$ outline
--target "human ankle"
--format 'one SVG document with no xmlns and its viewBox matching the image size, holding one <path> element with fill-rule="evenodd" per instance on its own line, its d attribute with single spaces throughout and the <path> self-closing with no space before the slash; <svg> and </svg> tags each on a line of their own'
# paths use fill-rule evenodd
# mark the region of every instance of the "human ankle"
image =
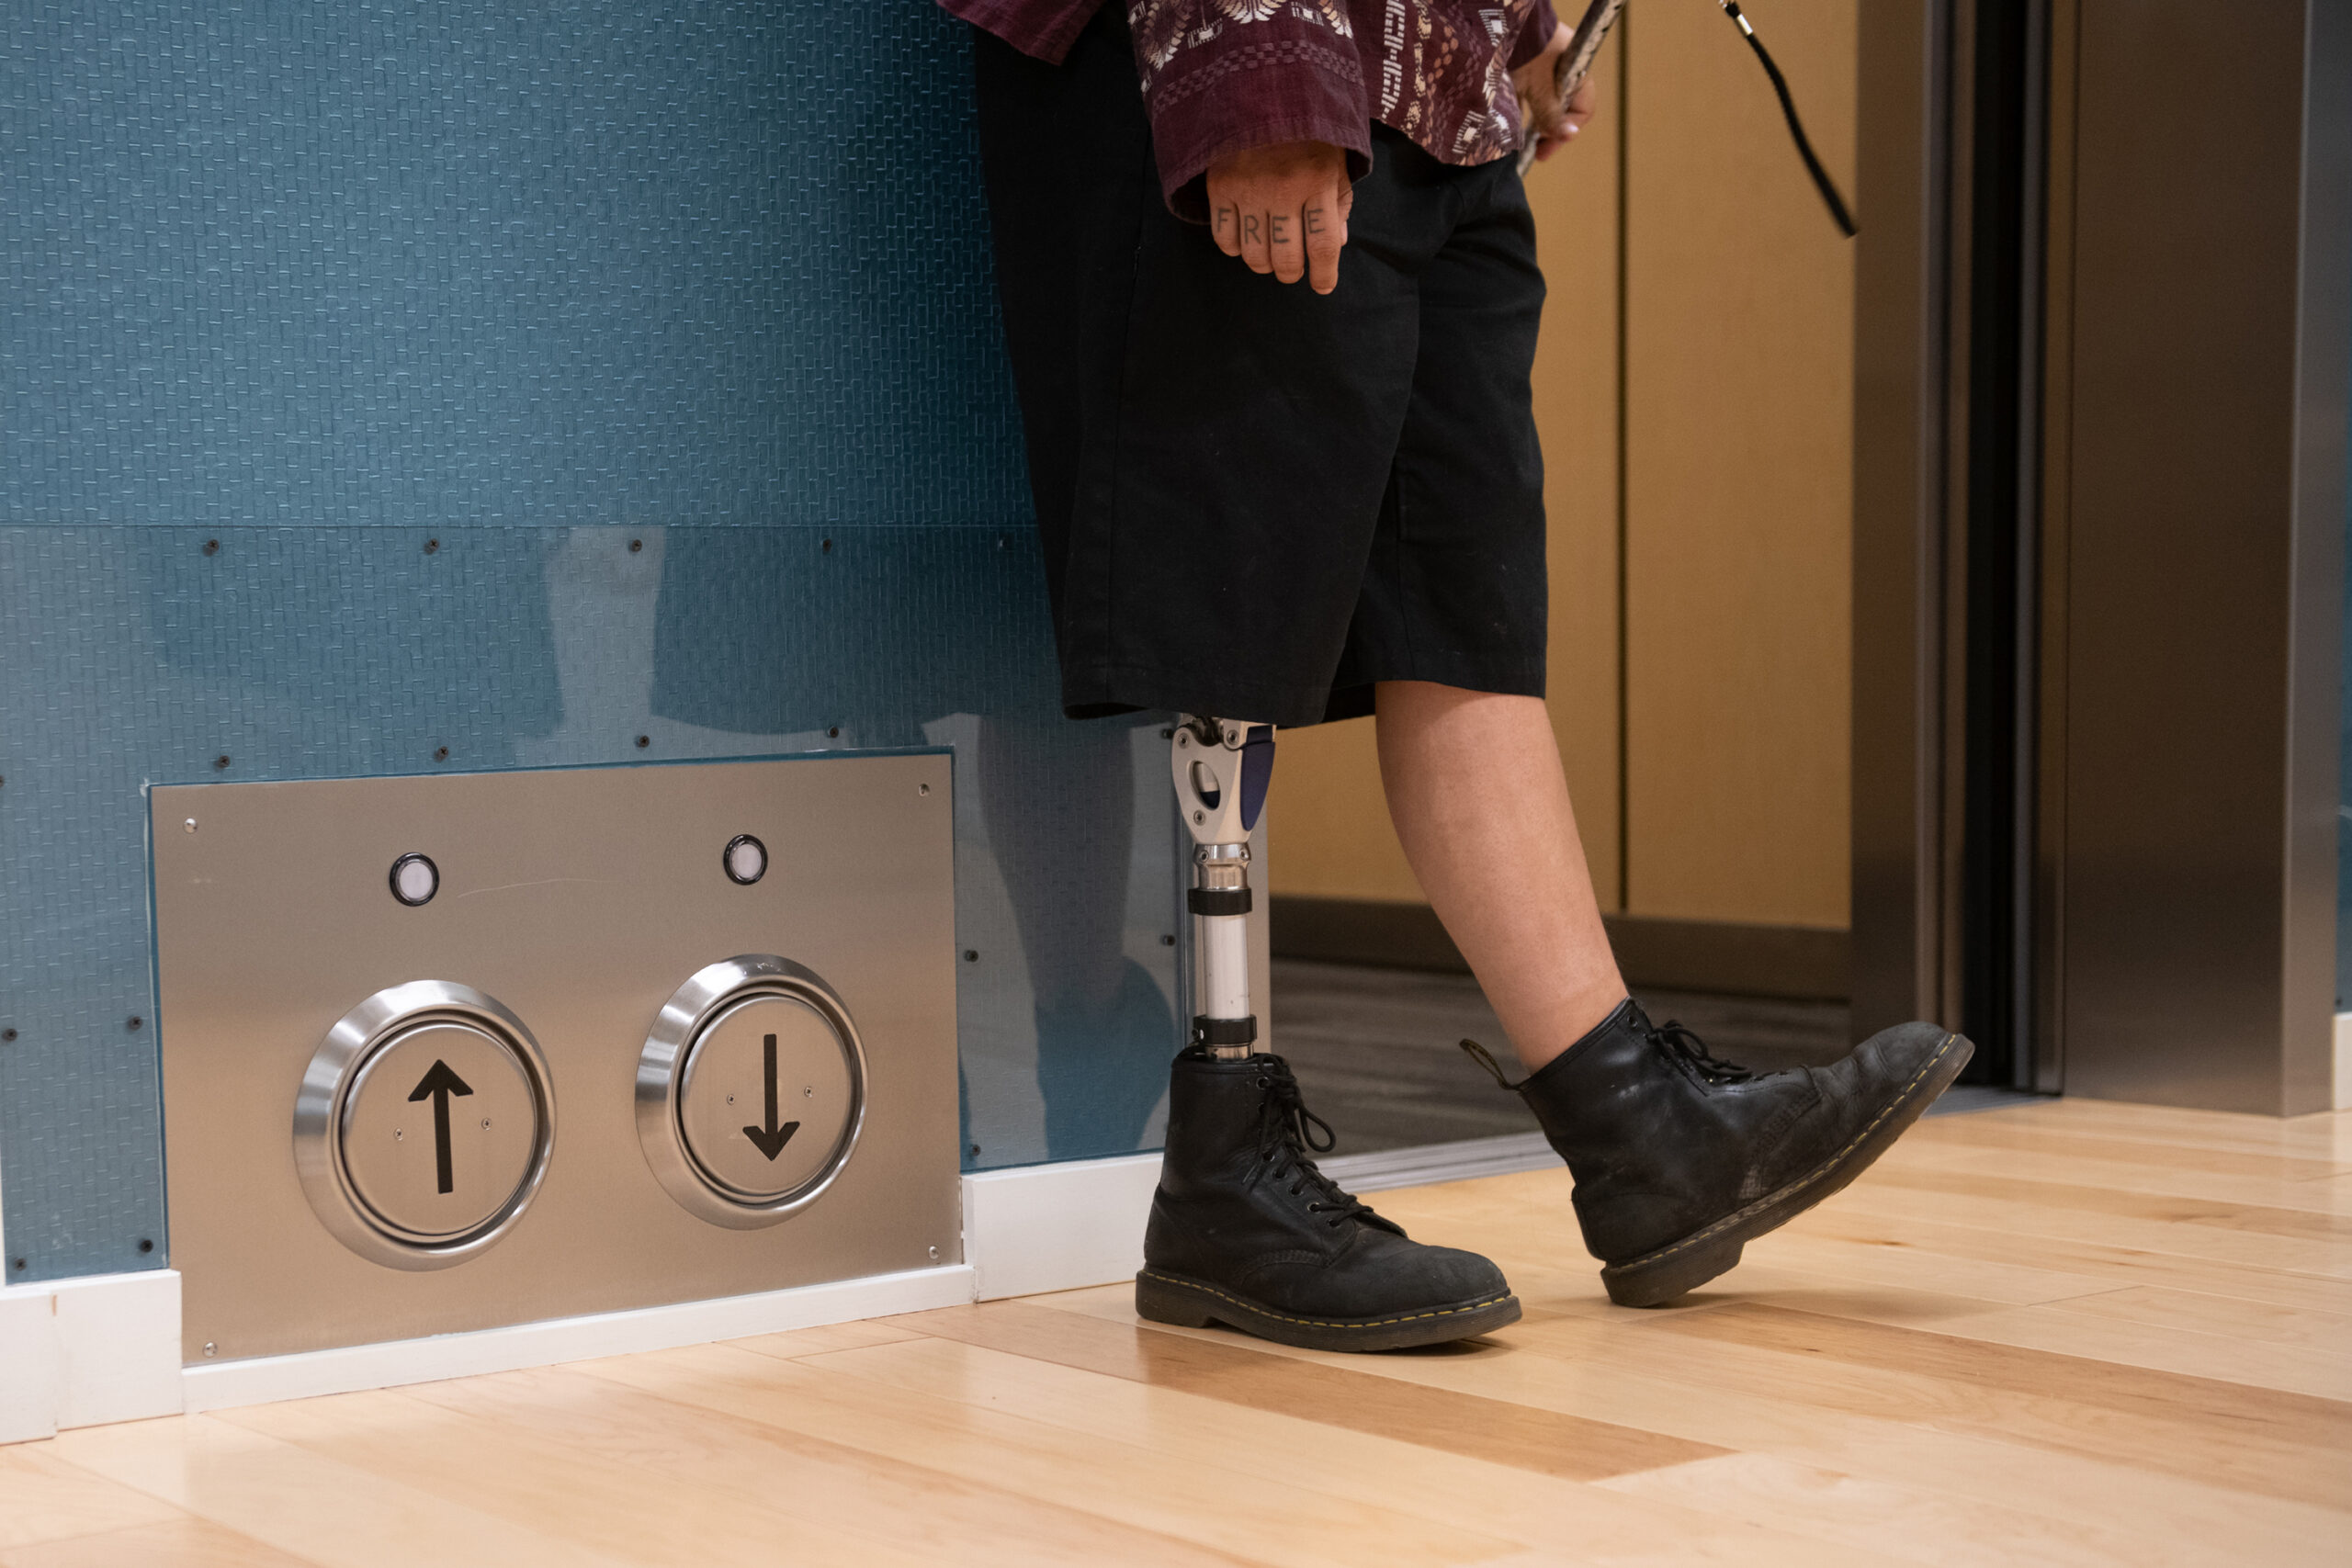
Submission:
<svg viewBox="0 0 2352 1568">
<path fill-rule="evenodd" d="M 1631 998 L 1628 992 L 1621 988 L 1597 992 L 1563 1016 L 1560 1028 L 1528 1044 L 1513 1039 L 1514 1050 L 1526 1072 L 1532 1076 L 1592 1040 L 1609 1027 Z"/>
</svg>

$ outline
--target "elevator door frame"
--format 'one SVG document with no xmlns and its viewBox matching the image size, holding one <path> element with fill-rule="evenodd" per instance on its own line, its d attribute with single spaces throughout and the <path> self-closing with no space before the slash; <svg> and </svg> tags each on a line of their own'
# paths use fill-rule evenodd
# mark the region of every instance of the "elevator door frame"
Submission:
<svg viewBox="0 0 2352 1568">
<path fill-rule="evenodd" d="M 2233 795 L 2202 758 L 2177 782 L 2133 771 L 2109 719 L 2119 695 L 2144 704 L 2158 687 L 2133 675 L 2133 648 L 2165 654 L 2163 619 L 2116 609 L 2118 475 L 2131 477 L 2137 405 L 2166 392 L 2116 375 L 2140 332 L 2126 276 L 2113 272 L 2119 237 L 2150 231 L 2128 143 L 2117 135 L 2161 99 L 2154 45 L 2095 0 L 1913 0 L 1862 11 L 1856 340 L 1853 990 L 1856 1032 L 1920 1015 L 1993 1033 L 1982 1058 L 1996 1084 L 2290 1112 L 2325 1103 L 2326 1010 L 2333 986 L 2346 365 L 2352 325 L 2352 6 L 2327 0 L 2239 17 L 2198 55 L 2220 93 L 2301 115 L 2199 115 L 2237 166 L 2294 164 L 2300 183 L 2251 211 L 2267 222 L 2295 200 L 2292 237 L 2156 257 L 2195 333 L 2148 355 L 2171 374 L 2212 361 L 2239 378 L 2204 388 L 2212 411 L 2280 440 L 2277 462 L 2174 433 L 2147 460 L 2210 490 L 2226 473 L 2265 499 L 2248 507 L 2265 558 L 2241 570 L 2205 516 L 2153 516 L 2145 548 L 2214 556 L 2273 635 L 2234 642 L 2192 614 L 2182 621 L 2226 668 L 2186 694 L 2227 718 L 2258 705 L 2256 784 Z M 2194 871 L 2237 899 L 2194 964 L 2147 968 L 2189 919 Z M 2212 228 L 2239 192 L 2221 180 L 2183 190 L 2185 228 Z M 2212 323 L 2241 309 L 2267 333 L 2256 355 L 2216 355 Z M 2144 18 L 2173 51 L 2211 16 L 2177 0 Z M 1979 48 L 2005 17 L 2025 22 L 2024 46 L 2000 61 Z M 2023 147 L 2000 143 L 2003 85 L 2021 96 Z M 2116 892 L 2132 875 L 2179 907 L 2137 910 Z M 2177 844 L 2154 830 L 2151 801 L 2180 796 Z M 2199 870 L 2178 857 L 2226 839 L 2231 863 Z M 2235 1027 L 2223 993 L 2256 998 L 2261 1018 Z M 2105 542 L 2082 533 L 2085 505 L 2097 507 Z M 2203 1019 L 2168 1021 L 2163 994 Z M 2140 832 L 2120 845 L 2109 825 L 2126 817 Z"/>
</svg>

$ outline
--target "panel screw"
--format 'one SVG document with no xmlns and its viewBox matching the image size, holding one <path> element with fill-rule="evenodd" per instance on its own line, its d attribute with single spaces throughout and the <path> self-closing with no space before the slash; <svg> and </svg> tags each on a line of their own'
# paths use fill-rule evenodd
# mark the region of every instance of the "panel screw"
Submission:
<svg viewBox="0 0 2352 1568">
<path fill-rule="evenodd" d="M 628 547 L 630 553 L 639 553 L 642 551 L 643 544 L 641 539 L 631 539 Z"/>
<path fill-rule="evenodd" d="M 650 736 L 644 735 L 639 735 L 635 740 L 635 745 L 639 749 L 645 749 L 650 747 Z"/>
<path fill-rule="evenodd" d="M 434 755 L 436 761 L 446 761 L 450 753 L 447 746 L 442 746 L 435 749 Z"/>
<path fill-rule="evenodd" d="M 821 541 L 821 552 L 830 553 L 833 545 L 831 538 L 826 538 Z"/>
<path fill-rule="evenodd" d="M 978 1156 L 981 1151 L 981 1145 L 975 1144 L 968 1145 L 969 1156 L 975 1158 Z"/>
<path fill-rule="evenodd" d="M 1173 934 L 1163 934 L 1160 938 L 1160 944 L 1165 947 L 1173 947 L 1177 940 Z"/>
<path fill-rule="evenodd" d="M 149 1254 L 153 1252 L 154 1245 L 152 1239 L 142 1237 L 137 1244 L 137 1250 L 141 1254 Z"/>
<path fill-rule="evenodd" d="M 28 1267 L 28 1259 L 22 1257 L 16 1257 L 12 1261 L 14 1270 L 24 1271 Z"/>
<path fill-rule="evenodd" d="M 202 1353 L 207 1358 L 213 1358 L 217 1352 L 217 1347 L 214 1342 L 207 1341 L 202 1348 Z"/>
<path fill-rule="evenodd" d="M 963 954 L 964 960 L 967 963 L 977 963 L 979 955 L 977 950 L 966 950 Z"/>
<path fill-rule="evenodd" d="M 17 1031 L 14 1026 L 0 1028 L 0 1043 L 14 1043 L 17 1037 Z"/>
<path fill-rule="evenodd" d="M 1008 548 L 1009 541 L 1004 536 L 999 536 L 996 541 L 996 547 L 1000 551 Z"/>
<path fill-rule="evenodd" d="M 429 538 L 425 543 L 424 548 L 425 554 L 435 554 L 440 547 L 437 538 Z"/>
<path fill-rule="evenodd" d="M 804 1086 L 804 1098 L 813 1098 L 813 1086 Z"/>
<path fill-rule="evenodd" d="M 729 1105 L 735 1103 L 735 1096 L 731 1094 L 725 1096 L 725 1102 Z"/>
<path fill-rule="evenodd" d="M 1197 810 L 1193 815 L 1193 821 L 1196 824 L 1204 823 L 1204 813 Z"/>
<path fill-rule="evenodd" d="M 936 1245 L 933 1245 L 928 1247 L 928 1253 L 931 1259 L 936 1261 L 939 1256 L 939 1250 Z"/>
<path fill-rule="evenodd" d="M 202 547 L 202 553 L 208 557 L 215 555 L 219 552 L 220 543 L 218 538 L 206 540 Z"/>
<path fill-rule="evenodd" d="M 220 754 L 214 759 L 213 766 L 219 771 L 225 771 L 231 766 L 231 758 L 226 754 Z"/>
<path fill-rule="evenodd" d="M 827 733 L 829 738 L 838 738 L 840 731 L 839 727 L 829 727 Z"/>
<path fill-rule="evenodd" d="M 198 831 L 198 822 L 196 818 L 190 818 L 184 820 L 184 830 L 188 833 L 194 833 Z"/>
<path fill-rule="evenodd" d="M 127 1020 L 127 1029 L 135 1032 L 141 1028 L 143 1021 L 141 1017 L 134 1015 Z"/>
<path fill-rule="evenodd" d="M 931 792 L 928 783 L 919 784 L 919 795 L 927 796 Z"/>
<path fill-rule="evenodd" d="M 489 1130 L 492 1124 L 490 1119 L 483 1118 L 481 1123 L 482 1130 Z"/>
</svg>

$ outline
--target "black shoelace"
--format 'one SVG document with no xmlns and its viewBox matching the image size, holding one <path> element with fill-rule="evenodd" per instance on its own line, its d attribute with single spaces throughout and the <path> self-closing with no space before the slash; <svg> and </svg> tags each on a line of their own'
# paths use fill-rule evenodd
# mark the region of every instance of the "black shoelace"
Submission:
<svg viewBox="0 0 2352 1568">
<path fill-rule="evenodd" d="M 1663 1055 L 1679 1059 L 1705 1081 L 1715 1084 L 1733 1084 L 1753 1081 L 1758 1075 L 1751 1070 L 1711 1055 L 1694 1031 L 1671 1019 L 1662 1025 L 1652 1025 L 1636 1012 L 1636 1025 Z M 1476 1042 L 1463 1038 L 1459 1047 L 1489 1073 L 1499 1087 L 1512 1091 L 1522 1088 L 1526 1080 L 1512 1081 L 1494 1056 Z"/>
<path fill-rule="evenodd" d="M 1329 1216 L 1325 1223 L 1334 1230 L 1355 1213 L 1371 1214 L 1373 1210 L 1342 1190 L 1317 1168 L 1312 1155 L 1330 1152 L 1337 1139 L 1329 1125 L 1306 1109 L 1295 1079 L 1285 1070 L 1261 1073 L 1256 1085 L 1265 1093 L 1261 1102 L 1259 1157 L 1272 1164 L 1272 1178 L 1278 1181 L 1289 1177 L 1291 1195 L 1312 1191 L 1317 1195 L 1306 1204 L 1307 1212 Z M 1310 1129 L 1320 1129 L 1320 1142 Z"/>
<path fill-rule="evenodd" d="M 1707 1051 L 1695 1032 L 1673 1020 L 1669 1020 L 1662 1025 L 1653 1026 L 1650 1032 L 1651 1039 L 1661 1049 L 1679 1057 L 1710 1083 L 1731 1084 L 1752 1081 L 1758 1075 L 1740 1066 L 1716 1057 Z"/>
</svg>

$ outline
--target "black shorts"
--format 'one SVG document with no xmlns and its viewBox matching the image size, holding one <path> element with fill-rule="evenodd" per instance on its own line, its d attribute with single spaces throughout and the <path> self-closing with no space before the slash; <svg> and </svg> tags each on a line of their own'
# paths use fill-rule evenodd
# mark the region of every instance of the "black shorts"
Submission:
<svg viewBox="0 0 2352 1568">
<path fill-rule="evenodd" d="M 1407 679 L 1539 697 L 1544 690 L 1547 600 L 1541 462 L 1529 379 L 1544 293 L 1531 215 L 1511 158 L 1467 169 L 1442 164 L 1400 134 L 1374 126 L 1373 169 L 1357 186 L 1338 287 L 1328 298 L 1254 274 L 1164 207 L 1121 5 L 1112 0 L 1057 67 L 976 32 L 978 110 L 1007 340 L 1018 390 L 1070 716 L 1162 708 L 1294 726 L 1371 712 L 1374 682 Z"/>
</svg>

